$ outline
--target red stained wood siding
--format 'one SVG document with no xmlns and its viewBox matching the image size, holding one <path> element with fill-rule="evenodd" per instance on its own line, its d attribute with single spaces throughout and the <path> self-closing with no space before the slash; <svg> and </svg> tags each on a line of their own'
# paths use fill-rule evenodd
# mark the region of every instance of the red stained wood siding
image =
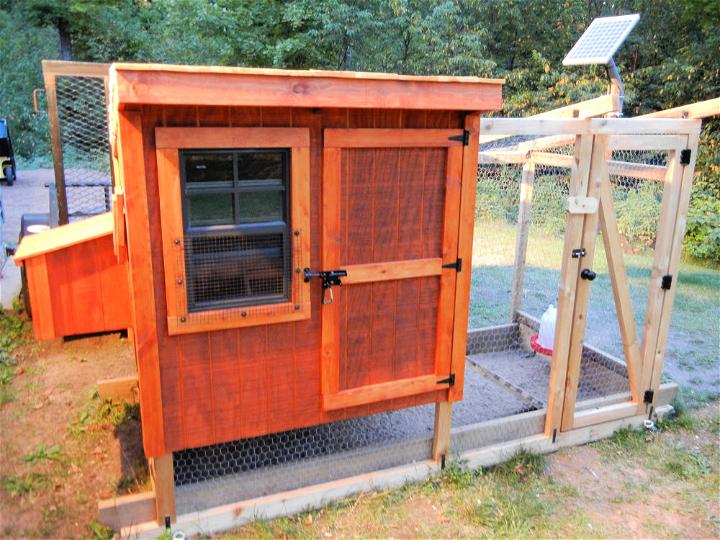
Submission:
<svg viewBox="0 0 720 540">
<path fill-rule="evenodd" d="M 323 411 L 321 388 L 321 318 L 319 281 L 312 283 L 312 318 L 304 321 L 169 337 L 167 330 L 165 296 L 154 129 L 162 126 L 310 127 L 311 147 L 311 262 L 319 265 L 323 128 L 463 128 L 464 115 L 459 112 L 343 109 L 311 109 L 168 106 L 143 106 L 141 110 L 152 268 L 152 296 L 145 301 L 155 303 L 162 410 L 151 414 L 162 414 L 164 448 L 145 448 L 149 456 L 352 417 L 447 399 L 447 390 L 330 412 Z M 354 249 L 365 250 L 369 237 L 372 241 L 375 261 L 441 256 L 445 154 L 437 148 L 412 149 L 350 150 L 347 166 L 381 174 L 358 176 L 360 180 L 344 187 L 347 226 L 346 255 L 352 261 Z M 337 293 L 348 294 L 344 350 L 348 353 L 341 367 L 341 384 L 347 387 L 433 372 L 439 277 L 431 277 L 358 285 Z M 130 258 L 148 255 L 134 253 L 130 244 Z M 138 362 L 143 362 L 143 350 L 138 348 Z M 133 219 L 133 208 L 128 208 L 128 221 Z"/>
</svg>

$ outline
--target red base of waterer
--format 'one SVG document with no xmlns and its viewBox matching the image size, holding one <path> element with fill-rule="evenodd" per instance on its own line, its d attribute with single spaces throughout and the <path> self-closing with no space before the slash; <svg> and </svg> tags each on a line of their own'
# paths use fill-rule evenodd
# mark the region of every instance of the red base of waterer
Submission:
<svg viewBox="0 0 720 540">
<path fill-rule="evenodd" d="M 534 334 L 530 339 L 530 344 L 532 349 L 536 352 L 543 355 L 552 356 L 552 349 L 547 349 L 541 346 L 538 342 L 539 334 Z"/>
</svg>

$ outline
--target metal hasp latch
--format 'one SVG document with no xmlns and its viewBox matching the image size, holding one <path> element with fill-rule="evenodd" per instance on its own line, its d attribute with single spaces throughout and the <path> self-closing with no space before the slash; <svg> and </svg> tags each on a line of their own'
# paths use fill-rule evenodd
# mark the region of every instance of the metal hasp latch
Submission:
<svg viewBox="0 0 720 540">
<path fill-rule="evenodd" d="M 322 296 L 321 300 L 323 305 L 331 304 L 334 299 L 332 288 L 333 285 L 341 286 L 342 284 L 340 277 L 347 277 L 347 271 L 342 269 L 327 271 L 322 271 L 314 273 L 308 268 L 304 268 L 304 281 L 309 282 L 311 278 L 317 277 L 322 279 Z"/>
</svg>

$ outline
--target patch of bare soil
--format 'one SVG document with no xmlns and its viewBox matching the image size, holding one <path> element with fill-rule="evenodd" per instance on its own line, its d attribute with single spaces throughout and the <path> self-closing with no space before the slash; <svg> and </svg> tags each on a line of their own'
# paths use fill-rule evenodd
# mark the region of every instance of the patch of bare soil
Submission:
<svg viewBox="0 0 720 540">
<path fill-rule="evenodd" d="M 660 482 L 653 470 L 627 459 L 605 460 L 598 449 L 591 446 L 582 446 L 559 451 L 548 459 L 549 474 L 557 482 L 577 489 L 578 496 L 563 501 L 563 506 L 588 518 L 587 531 L 589 535 L 593 534 L 592 523 L 602 524 L 602 530 L 593 533 L 612 538 L 650 538 L 663 537 L 706 538 L 712 535 L 713 525 L 698 517 L 697 512 L 686 511 L 683 503 L 686 495 L 687 485 L 683 480 L 669 480 L 665 475 Z M 708 505 L 714 505 L 716 514 L 719 509 L 718 501 L 708 501 Z M 663 432 L 662 437 L 671 435 Z"/>
<path fill-rule="evenodd" d="M 139 417 L 131 409 L 103 404 L 94 391 L 97 380 L 130 375 L 135 372 L 133 355 L 127 340 L 116 333 L 70 340 L 28 345 L 15 352 L 19 359 L 19 371 L 12 383 L 13 400 L 0 409 L 0 450 L 2 457 L 0 468 L 0 535 L 7 537 L 40 537 L 69 538 L 88 537 L 91 532 L 87 526 L 97 518 L 97 500 L 126 490 L 140 489 L 143 479 L 137 471 L 142 458 Z"/>
</svg>

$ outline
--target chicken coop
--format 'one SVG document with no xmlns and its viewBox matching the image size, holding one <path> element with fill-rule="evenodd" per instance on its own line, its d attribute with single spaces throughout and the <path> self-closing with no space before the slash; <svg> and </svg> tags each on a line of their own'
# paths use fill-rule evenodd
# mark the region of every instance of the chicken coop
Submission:
<svg viewBox="0 0 720 540">
<path fill-rule="evenodd" d="M 19 251 L 26 266 L 37 267 L 62 246 L 62 231 L 72 227 L 68 248 L 100 239 L 128 280 L 126 316 L 136 356 L 137 376 L 100 383 L 101 395 L 138 396 L 144 446 L 153 482 L 152 491 L 100 501 L 100 519 L 127 534 L 154 535 L 165 525 L 191 534 L 230 528 L 253 519 L 285 515 L 369 489 L 396 486 L 441 471 L 448 459 L 460 458 L 472 466 L 495 464 L 518 451 L 546 452 L 604 437 L 667 411 L 678 386 L 660 382 L 702 117 L 719 113 L 719 99 L 634 119 L 604 118 L 619 112 L 617 96 L 609 95 L 522 119 L 480 117 L 502 107 L 502 81 L 467 77 L 424 77 L 384 74 L 127 64 L 113 64 L 108 77 L 110 146 L 114 183 L 111 213 L 95 218 L 103 233 L 79 235 L 81 221 L 37 236 Z M 550 304 L 558 307 L 550 348 L 537 346 L 542 316 Z M 54 288 L 54 272 L 30 275 L 32 291 Z M 69 278 L 98 272 L 92 268 L 68 273 Z M 36 300 L 40 321 L 48 308 Z"/>
</svg>

